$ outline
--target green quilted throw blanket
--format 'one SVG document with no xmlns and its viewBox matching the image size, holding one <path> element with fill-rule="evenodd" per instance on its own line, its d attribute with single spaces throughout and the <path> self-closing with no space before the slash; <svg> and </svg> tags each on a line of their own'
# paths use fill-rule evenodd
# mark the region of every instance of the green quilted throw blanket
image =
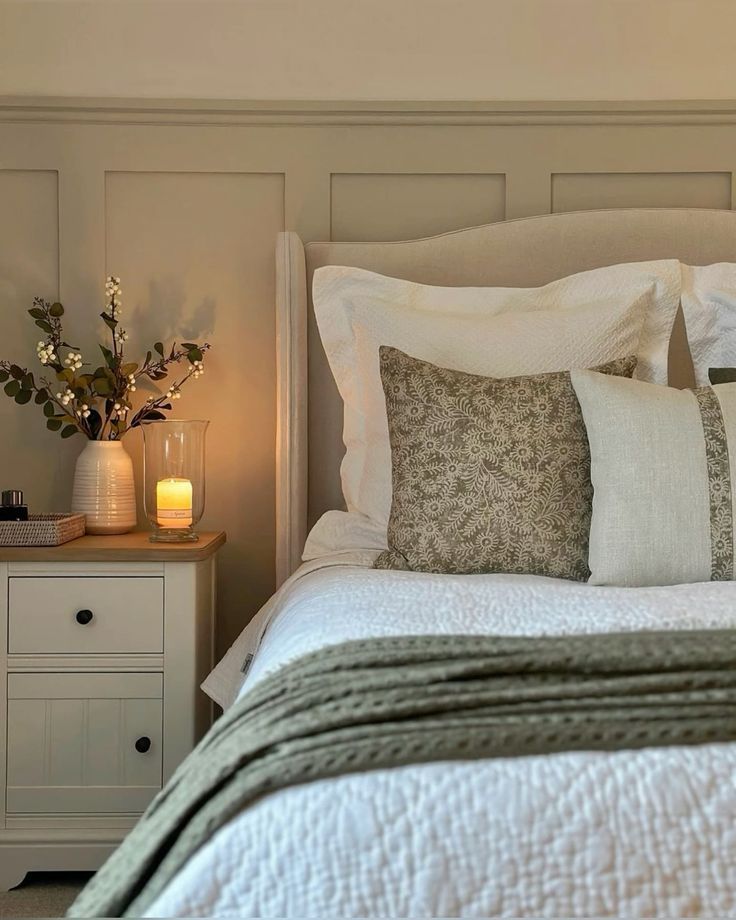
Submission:
<svg viewBox="0 0 736 920">
<path fill-rule="evenodd" d="M 576 750 L 607 750 L 736 740 L 736 630 L 655 632 L 540 638 L 461 636 L 419 636 L 380 638 L 346 643 L 305 656 L 262 680 L 219 720 L 158 795 L 131 833 L 81 894 L 68 913 L 74 917 L 138 916 L 147 908 L 194 853 L 225 823 L 261 796 L 292 785 L 358 771 L 434 761 L 540 754 Z"/>
</svg>

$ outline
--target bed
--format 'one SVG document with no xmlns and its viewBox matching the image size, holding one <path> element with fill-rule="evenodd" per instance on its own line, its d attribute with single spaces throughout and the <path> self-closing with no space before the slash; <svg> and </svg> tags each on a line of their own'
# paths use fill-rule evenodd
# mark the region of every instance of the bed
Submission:
<svg viewBox="0 0 736 920">
<path fill-rule="evenodd" d="M 217 824 L 141 905 L 143 916 L 166 917 L 647 916 L 736 916 L 736 787 L 736 744 L 721 740 L 705 743 L 478 758 L 457 756 L 345 772 L 278 788 Z M 730 212 L 679 210 L 631 210 L 552 215 L 469 229 L 426 240 L 397 243 L 312 243 L 305 248 L 294 233 L 280 235 L 277 254 L 278 359 L 278 591 L 238 639 L 203 688 L 229 711 L 301 662 L 318 660 L 346 644 L 378 640 L 388 652 L 406 637 L 501 636 L 522 642 L 531 637 L 602 637 L 664 630 L 722 641 L 736 628 L 736 591 L 732 580 L 643 588 L 602 587 L 531 575 L 436 575 L 372 569 L 380 548 L 354 530 L 344 547 L 321 549 L 317 540 L 301 562 L 308 530 L 325 512 L 343 507 L 340 480 L 342 407 L 314 326 L 309 292 L 314 271 L 324 265 L 350 265 L 429 284 L 535 286 L 579 271 L 627 261 L 677 259 L 693 265 L 736 260 L 736 216 Z M 681 315 L 670 343 L 670 383 L 689 385 L 693 374 Z"/>
</svg>

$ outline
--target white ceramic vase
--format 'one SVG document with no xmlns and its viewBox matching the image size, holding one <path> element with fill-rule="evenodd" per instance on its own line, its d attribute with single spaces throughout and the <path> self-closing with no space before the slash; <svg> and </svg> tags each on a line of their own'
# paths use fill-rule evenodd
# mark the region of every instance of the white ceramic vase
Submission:
<svg viewBox="0 0 736 920">
<path fill-rule="evenodd" d="M 92 534 L 123 534 L 136 527 L 136 503 L 132 460 L 120 441 L 89 441 L 77 460 L 75 471 L 72 502 L 72 511 L 86 514 L 86 531 Z"/>
</svg>

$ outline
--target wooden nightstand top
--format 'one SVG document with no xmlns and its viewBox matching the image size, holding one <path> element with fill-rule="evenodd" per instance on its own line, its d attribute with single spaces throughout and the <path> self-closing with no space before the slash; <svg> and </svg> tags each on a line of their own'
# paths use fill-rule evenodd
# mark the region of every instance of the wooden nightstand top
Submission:
<svg viewBox="0 0 736 920">
<path fill-rule="evenodd" d="M 195 562 L 207 559 L 226 542 L 225 532 L 209 532 L 199 533 L 199 541 L 189 543 L 154 543 L 149 540 L 149 531 L 144 531 L 112 536 L 88 535 L 55 547 L 12 547 L 0 546 L 0 563 L 13 562 Z"/>
</svg>

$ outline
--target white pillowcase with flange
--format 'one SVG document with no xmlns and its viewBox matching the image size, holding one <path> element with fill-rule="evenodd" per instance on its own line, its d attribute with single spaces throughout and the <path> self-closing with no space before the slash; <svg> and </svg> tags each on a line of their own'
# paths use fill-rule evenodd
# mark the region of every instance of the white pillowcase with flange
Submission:
<svg viewBox="0 0 736 920">
<path fill-rule="evenodd" d="M 696 386 L 705 386 L 709 385 L 708 370 L 712 367 L 736 367 L 736 263 L 729 262 L 700 266 L 681 265 L 682 283 L 681 298 L 689 345 L 694 365 Z"/>
<path fill-rule="evenodd" d="M 537 288 L 470 288 L 430 286 L 384 276 L 358 268 L 335 266 L 320 267 L 314 274 L 313 295 L 315 314 L 324 347 L 344 405 L 344 439 L 346 450 L 341 469 L 342 487 L 348 512 L 363 514 L 384 542 L 391 501 L 391 459 L 386 411 L 379 370 L 379 346 L 389 345 L 436 365 L 480 375 L 500 377 L 593 367 L 634 353 L 640 359 L 635 378 L 665 385 L 669 342 L 680 298 L 680 264 L 676 259 L 615 265 L 573 275 Z"/>
</svg>

